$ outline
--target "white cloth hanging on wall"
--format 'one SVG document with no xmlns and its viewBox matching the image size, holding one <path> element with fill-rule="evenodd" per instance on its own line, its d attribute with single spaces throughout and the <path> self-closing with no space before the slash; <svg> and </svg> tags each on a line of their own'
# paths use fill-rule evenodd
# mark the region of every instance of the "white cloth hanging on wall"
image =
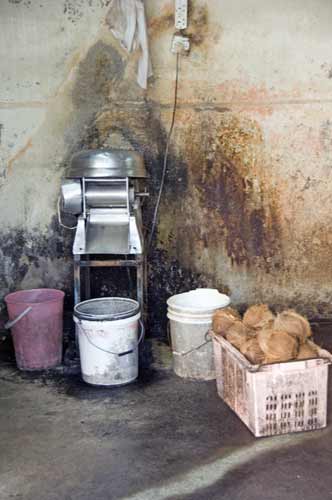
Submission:
<svg viewBox="0 0 332 500">
<path fill-rule="evenodd" d="M 129 52 L 140 49 L 141 53 L 138 64 L 137 77 L 137 81 L 140 86 L 145 89 L 147 88 L 147 80 L 152 74 L 152 68 L 149 51 L 147 29 L 145 12 L 145 8 L 143 0 L 112 0 L 109 9 L 106 20 L 113 34 L 120 42 L 123 47 Z"/>
</svg>

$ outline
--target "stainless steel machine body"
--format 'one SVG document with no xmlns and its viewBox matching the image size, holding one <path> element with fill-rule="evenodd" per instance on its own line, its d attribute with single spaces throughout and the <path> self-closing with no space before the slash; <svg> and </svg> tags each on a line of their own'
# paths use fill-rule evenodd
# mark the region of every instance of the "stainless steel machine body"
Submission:
<svg viewBox="0 0 332 500">
<path fill-rule="evenodd" d="M 89 271 L 91 267 L 137 267 L 137 297 L 143 308 L 145 265 L 141 210 L 141 198 L 148 193 L 139 191 L 139 180 L 147 177 L 142 156 L 133 151 L 115 150 L 85 150 L 73 156 L 71 166 L 61 187 L 62 195 L 62 212 L 77 216 L 77 224 L 73 248 L 75 272 L 75 281 L 74 294 L 75 304 L 81 301 L 81 268 L 86 268 L 86 298 L 90 298 L 90 282 Z M 118 257 L 111 259 L 92 259 L 91 255 L 113 255 Z M 122 255 L 125 259 L 117 258 Z"/>
</svg>

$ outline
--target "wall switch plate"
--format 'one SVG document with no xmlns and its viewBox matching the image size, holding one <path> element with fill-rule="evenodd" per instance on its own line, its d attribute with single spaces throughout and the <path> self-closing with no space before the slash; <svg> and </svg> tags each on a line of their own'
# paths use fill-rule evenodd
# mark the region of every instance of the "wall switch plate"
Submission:
<svg viewBox="0 0 332 500">
<path fill-rule="evenodd" d="M 172 41 L 171 51 L 175 54 L 180 53 L 185 54 L 183 53 L 188 53 L 190 49 L 190 41 L 189 37 L 184 36 L 180 35 L 174 35 Z"/>
<path fill-rule="evenodd" d="M 179 30 L 188 28 L 187 27 L 188 19 L 188 1 L 186 0 L 175 0 L 175 28 Z"/>
</svg>

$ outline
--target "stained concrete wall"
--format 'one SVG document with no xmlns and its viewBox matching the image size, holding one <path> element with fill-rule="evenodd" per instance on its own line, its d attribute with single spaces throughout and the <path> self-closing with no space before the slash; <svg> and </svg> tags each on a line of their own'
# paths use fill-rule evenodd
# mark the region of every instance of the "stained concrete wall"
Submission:
<svg viewBox="0 0 332 500">
<path fill-rule="evenodd" d="M 292 305 L 312 316 L 331 315 L 332 251 L 332 203 L 330 192 L 332 169 L 332 65 L 330 51 L 331 4 L 326 0 L 281 0 L 277 2 L 258 0 L 192 0 L 190 16 L 191 54 L 180 61 L 179 100 L 165 192 L 162 204 L 157 240 L 150 258 L 150 300 L 151 314 L 157 332 L 164 299 L 171 293 L 198 285 L 214 286 L 229 293 L 236 304 L 243 305 L 263 300 L 275 306 Z M 106 23 L 109 0 L 72 0 L 52 1 L 4 0 L 0 5 L 0 47 L 2 74 L 0 93 L 1 155 L 0 238 L 0 287 L 2 296 L 12 289 L 36 286 L 56 286 L 71 291 L 72 276 L 70 250 L 72 236 L 57 226 L 56 203 L 61 178 L 72 153 L 84 147 L 129 147 L 143 151 L 151 177 L 152 197 L 146 208 L 146 223 L 148 227 L 160 176 L 167 131 L 171 118 L 176 58 L 169 51 L 173 29 L 173 2 L 169 0 L 146 0 L 154 75 L 146 92 L 135 83 L 136 55 L 128 56 L 113 37 Z M 104 295 L 114 290 L 106 280 L 101 287 Z"/>
</svg>

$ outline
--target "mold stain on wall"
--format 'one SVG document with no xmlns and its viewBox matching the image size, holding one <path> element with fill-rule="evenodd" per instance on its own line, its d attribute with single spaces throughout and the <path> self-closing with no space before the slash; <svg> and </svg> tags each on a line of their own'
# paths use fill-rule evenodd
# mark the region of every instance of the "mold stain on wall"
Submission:
<svg viewBox="0 0 332 500">
<path fill-rule="evenodd" d="M 166 133 L 158 104 L 149 100 L 137 87 L 134 79 L 127 78 L 130 74 L 130 64 L 121 49 L 116 49 L 114 45 L 105 41 L 105 37 L 91 46 L 83 60 L 75 58 L 75 62 L 78 66 L 71 94 L 72 115 L 66 125 L 66 136 L 67 150 L 60 169 L 65 170 L 71 156 L 75 151 L 89 147 L 112 147 L 116 139 L 118 146 L 133 148 L 143 153 L 151 176 L 150 185 L 151 197 L 147 204 L 145 212 L 145 223 L 148 230 L 158 188 L 166 142 Z M 3 234 L 3 238 L 8 244 L 4 245 L 4 259 L 10 264 L 3 276 L 6 292 L 19 286 L 25 281 L 31 269 L 39 269 L 44 258 L 59 263 L 63 260 L 70 259 L 70 250 L 72 242 L 72 234 L 62 231 L 54 220 L 49 227 L 48 242 L 37 231 L 13 230 Z M 203 275 L 181 265 L 177 259 L 168 254 L 168 250 L 154 248 L 150 255 L 150 302 L 152 311 L 157 311 L 164 306 L 167 296 L 180 290 L 184 290 L 206 282 Z M 170 153 L 168 179 L 165 192 L 166 199 L 174 201 L 187 184 L 188 173 L 186 164 L 174 149 Z M 163 9 L 162 14 L 150 22 L 150 31 L 155 36 L 160 36 L 161 32 L 172 28 L 174 23 L 174 9 L 173 2 L 169 2 Z M 191 6 L 191 13 L 195 27 L 196 39 L 192 42 L 200 45 L 203 41 L 207 23 L 207 9 L 197 9 Z M 64 5 L 64 14 L 73 23 L 79 22 L 83 14 L 85 2 L 74 2 L 66 1 Z M 64 107 L 66 100 L 60 93 L 56 97 L 55 106 Z M 136 104 L 129 108 L 125 102 L 132 97 Z M 72 277 L 70 273 L 65 287 L 70 290 Z M 16 248 L 11 258 L 5 248 Z M 160 313 L 152 314 L 156 327 Z M 57 119 L 52 116 L 47 116 L 46 123 Z M 41 273 L 39 284 L 48 278 Z M 104 284 L 104 293 L 113 290 L 111 285 L 107 291 Z M 13 265 L 17 271 L 12 273 Z M 77 129 L 82 131 L 77 136 Z M 156 282 L 163 285 L 157 287 Z"/>
<path fill-rule="evenodd" d="M 165 312 L 165 301 L 168 296 L 195 286 L 215 286 L 225 292 L 230 291 L 226 281 L 232 282 L 228 275 L 225 281 L 217 277 L 212 265 L 208 265 L 200 259 L 203 253 L 208 254 L 212 263 L 219 259 L 230 260 L 233 273 L 244 267 L 250 273 L 277 273 L 282 267 L 281 228 L 279 217 L 278 195 L 270 185 L 260 165 L 264 150 L 263 136 L 257 123 L 231 112 L 213 112 L 204 120 L 200 112 L 179 110 L 177 119 L 182 129 L 180 139 L 174 138 L 180 147 L 172 146 L 168 166 L 168 171 L 160 217 L 159 236 L 149 257 L 150 267 L 150 304 L 153 310 Z M 109 145 L 109 139 L 116 135 L 125 144 L 143 153 L 151 176 L 151 199 L 145 211 L 145 221 L 148 229 L 160 178 L 166 137 L 160 110 L 153 103 L 145 102 L 129 109 L 110 105 L 95 118 L 92 138 L 85 142 L 99 147 Z M 163 283 L 163 293 L 157 284 Z"/>
<path fill-rule="evenodd" d="M 200 47 L 201 49 L 208 48 L 209 43 L 215 43 L 219 40 L 222 31 L 221 26 L 217 26 L 210 17 L 209 14 L 208 4 L 199 5 L 194 0 L 189 1 L 188 16 L 190 20 L 188 27 L 186 30 L 186 35 L 190 37 L 192 51 Z M 164 5 L 161 11 L 160 15 L 156 16 L 149 20 L 149 35 L 152 40 L 159 37 L 166 32 L 170 32 L 174 30 L 174 2 L 169 2 Z"/>
<path fill-rule="evenodd" d="M 199 286 L 214 286 L 225 292 L 229 291 L 228 285 L 214 273 L 213 266 L 200 258 L 206 254 L 211 263 L 221 258 L 230 260 L 233 271 L 242 266 L 257 272 L 267 273 L 280 265 L 279 229 L 276 196 L 268 187 L 266 179 L 261 180 L 255 154 L 263 145 L 262 134 L 257 124 L 226 110 L 205 117 L 199 109 L 185 112 L 178 111 L 177 121 L 184 129 L 180 141 L 175 137 L 170 153 L 166 185 L 160 215 L 160 224 L 149 259 L 149 305 L 151 330 L 159 335 L 165 331 L 165 305 L 167 296 Z M 160 180 L 166 142 L 165 117 L 159 105 L 140 93 L 134 80 L 123 81 L 128 63 L 115 47 L 99 40 L 88 51 L 84 59 L 80 61 L 71 95 L 75 123 L 85 123 L 84 132 L 73 141 L 73 133 L 68 129 L 68 151 L 61 168 L 65 169 L 72 154 L 83 148 L 112 147 L 116 138 L 117 146 L 133 148 L 143 153 L 150 176 L 151 197 L 145 208 L 145 226 L 148 233 Z M 69 258 L 72 235 L 53 226 L 49 244 L 38 243 L 40 256 L 33 261 L 24 261 L 21 249 L 16 256 L 18 275 L 11 281 L 12 285 L 23 281 L 29 265 L 38 266 L 38 261 L 46 251 L 49 259 L 63 258 L 66 251 Z M 197 45 L 203 45 L 207 22 L 207 10 L 203 8 L 193 13 Z M 103 294 L 115 293 L 113 282 L 108 286 L 101 274 L 94 283 L 95 289 L 102 288 Z M 170 13 L 166 9 L 158 20 L 152 21 L 152 30 L 161 24 L 165 30 L 171 23 Z M 24 241 L 30 241 L 37 254 L 35 236 L 21 234 Z M 129 95 L 137 96 L 134 104 L 124 104 Z M 118 288 L 124 289 L 124 282 L 118 277 Z M 67 290 L 71 287 L 71 275 L 68 275 Z M 57 246 L 51 250 L 53 242 Z"/>
<path fill-rule="evenodd" d="M 39 227 L 29 229 L 16 227 L 6 230 L 2 230 L 0 235 L 1 245 L 2 266 L 0 275 L 2 294 L 26 286 L 56 286 L 66 290 L 69 304 L 72 296 L 71 248 L 72 244 L 72 232 L 64 230 L 59 226 L 55 215 L 44 231 Z M 76 75 L 76 81 L 68 98 L 68 93 L 65 88 L 56 97 L 45 119 L 43 126 L 38 132 L 38 141 L 43 135 L 44 131 L 60 129 L 65 136 L 67 151 L 60 169 L 64 171 L 73 152 L 84 147 L 84 138 L 81 130 L 86 130 L 94 121 L 94 115 L 107 103 L 110 86 L 115 85 L 123 78 L 123 63 L 121 57 L 115 49 L 102 41 L 98 41 L 88 51 L 85 58 L 79 63 Z M 7 174 L 33 145 L 30 139 L 10 161 Z M 27 195 L 30 190 L 26 188 Z"/>
<path fill-rule="evenodd" d="M 207 251 L 214 263 L 213 254 L 219 255 L 221 259 L 229 259 L 234 273 L 237 268 L 245 268 L 248 273 L 260 271 L 266 273 L 280 270 L 282 263 L 281 234 L 281 226 L 278 202 L 278 194 L 270 185 L 260 166 L 264 152 L 263 138 L 258 125 L 254 122 L 227 111 L 223 113 L 207 112 L 204 120 L 197 113 L 185 114 L 182 122 L 186 122 L 182 155 L 187 158 L 188 176 L 187 187 L 182 192 L 181 201 L 175 199 L 170 210 L 167 197 L 162 214 L 166 212 L 166 202 L 170 215 L 161 223 L 162 229 L 161 239 L 164 245 L 173 244 L 173 252 L 189 265 L 201 271 L 199 257 Z"/>
<path fill-rule="evenodd" d="M 158 228 L 149 257 L 149 297 L 150 331 L 156 335 L 165 335 L 166 299 L 172 294 L 200 286 L 216 287 L 227 293 L 233 293 L 234 277 L 240 275 L 250 279 L 256 289 L 291 278 L 292 270 L 284 254 L 283 242 L 285 226 L 278 191 L 269 174 L 270 159 L 262 127 L 252 114 L 211 104 L 207 107 L 202 106 L 182 107 L 180 100 L 176 118 L 176 127 L 170 151 L 165 189 L 161 207 Z M 45 122 L 58 127 L 65 137 L 66 150 L 59 170 L 64 173 L 73 153 L 84 148 L 115 147 L 131 148 L 143 153 L 150 177 L 149 186 L 151 195 L 145 206 L 144 223 L 148 234 L 161 175 L 172 103 L 162 105 L 137 87 L 133 70 L 134 64 L 110 37 L 104 36 L 93 44 L 81 60 L 75 59 L 77 64 L 75 80 L 69 96 L 59 94 L 55 103 L 60 109 L 60 118 L 54 118 L 51 111 Z M 38 285 L 50 284 L 49 270 L 54 271 L 53 285 L 63 287 L 71 295 L 72 275 L 70 271 L 72 234 L 60 229 L 55 218 L 49 223 L 48 233 L 42 235 L 39 229 L 29 231 L 16 228 L 1 234 L 4 269 L 0 275 L 5 293 L 32 281 L 35 271 L 40 270 Z M 189 30 L 193 48 L 206 53 L 221 35 L 222 28 L 215 29 L 207 4 L 191 3 L 191 22 Z M 173 1 L 164 4 L 161 14 L 149 20 L 151 41 L 174 28 Z M 106 282 L 103 276 L 97 275 L 94 284 L 96 292 L 101 289 L 104 295 L 115 293 L 114 281 Z M 328 238 L 319 237 L 317 253 L 324 251 L 324 261 L 328 259 L 330 244 Z M 70 15 L 75 23 L 80 19 L 80 4 L 75 2 L 77 13 L 67 1 L 65 15 Z M 328 148 L 330 124 L 326 123 L 322 132 L 322 143 Z M 290 295 L 301 304 L 308 300 L 299 296 L 290 288 Z M 296 262 L 302 251 L 300 247 L 291 254 L 292 263 Z M 251 301 L 244 286 L 240 300 Z M 310 255 L 309 234 L 303 251 Z M 121 278 L 117 278 L 118 290 L 125 286 Z M 321 305 L 320 314 L 329 309 L 326 305 Z M 69 115 L 65 109 L 69 102 L 71 111 Z M 63 266 L 63 270 L 55 270 L 56 266 Z M 275 293 L 275 304 L 279 300 Z"/>
<path fill-rule="evenodd" d="M 58 225 L 56 217 L 54 217 L 48 229 L 47 233 L 42 234 L 38 228 L 34 231 L 26 231 L 22 229 L 18 229 L 8 232 L 4 232 L 0 235 L 1 240 L 0 255 L 2 263 L 2 269 L 1 276 L 2 284 L 1 288 L 5 294 L 18 288 L 57 287 L 63 289 L 66 293 L 67 298 L 66 305 L 70 304 L 71 290 L 70 274 L 71 260 L 71 245 L 69 240 L 65 236 L 64 232 Z"/>
<path fill-rule="evenodd" d="M 224 113 L 214 138 L 211 130 L 212 143 L 211 148 L 213 152 L 208 160 L 202 163 L 200 168 L 194 169 L 193 178 L 199 192 L 200 204 L 208 209 L 212 227 L 222 227 L 221 232 L 216 234 L 214 238 L 215 243 L 224 241 L 227 254 L 233 264 L 260 267 L 268 273 L 275 263 L 279 269 L 281 252 L 280 243 L 280 225 L 278 220 L 277 201 L 277 193 L 273 192 L 259 167 L 260 157 L 264 148 L 262 134 L 257 123 L 247 119 L 240 118 L 234 113 Z M 221 226 L 219 221 L 213 222 L 217 218 L 221 218 Z M 201 158 L 203 154 L 197 154 Z"/>
</svg>

